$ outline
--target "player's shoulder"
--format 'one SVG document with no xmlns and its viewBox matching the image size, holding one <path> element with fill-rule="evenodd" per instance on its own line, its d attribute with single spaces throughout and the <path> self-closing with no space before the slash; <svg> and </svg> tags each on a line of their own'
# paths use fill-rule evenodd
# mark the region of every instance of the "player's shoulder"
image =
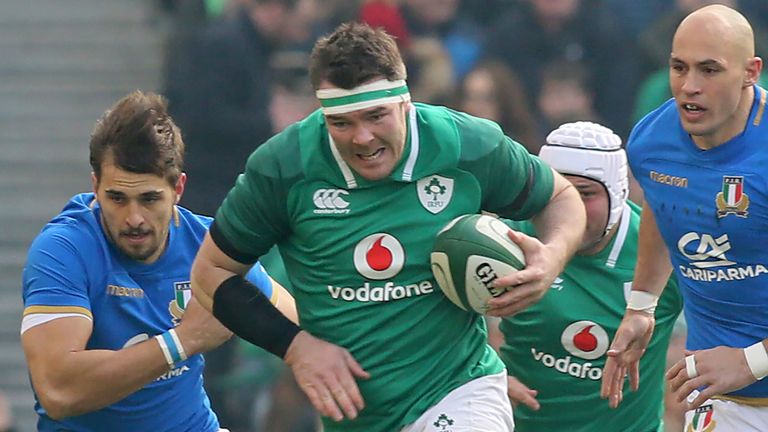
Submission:
<svg viewBox="0 0 768 432">
<path fill-rule="evenodd" d="M 288 126 L 282 131 L 274 135 L 252 153 L 247 162 L 247 169 L 255 171 L 268 177 L 285 179 L 295 177 L 303 172 L 302 154 L 309 150 L 307 146 L 317 146 L 322 142 L 325 129 L 322 114 L 318 109 L 302 120 Z"/>
<path fill-rule="evenodd" d="M 60 255 L 64 254 L 81 255 L 93 254 L 99 247 L 99 238 L 102 232 L 98 221 L 94 214 L 95 198 L 92 193 L 83 193 L 74 196 L 70 199 L 60 213 L 50 220 L 36 237 L 29 248 L 29 258 L 50 255 Z"/>
<path fill-rule="evenodd" d="M 679 119 L 675 100 L 671 98 L 657 108 L 646 115 L 636 124 L 631 133 L 627 145 L 628 151 L 634 151 L 640 146 L 645 146 L 658 141 L 652 139 L 659 135 L 669 135 L 678 127 Z"/>
<path fill-rule="evenodd" d="M 418 114 L 421 120 L 420 125 L 422 135 L 427 135 L 423 138 L 436 140 L 443 145 L 451 145 L 459 150 L 461 160 L 473 160 L 491 153 L 504 143 L 504 134 L 500 126 L 493 121 L 473 116 L 469 114 L 446 107 L 423 104 L 416 104 Z"/>
<path fill-rule="evenodd" d="M 213 221 L 213 218 L 208 216 L 198 214 L 182 206 L 177 206 L 176 208 L 177 214 L 171 222 L 176 224 L 183 230 L 197 236 L 202 237 L 208 230 Z"/>
</svg>

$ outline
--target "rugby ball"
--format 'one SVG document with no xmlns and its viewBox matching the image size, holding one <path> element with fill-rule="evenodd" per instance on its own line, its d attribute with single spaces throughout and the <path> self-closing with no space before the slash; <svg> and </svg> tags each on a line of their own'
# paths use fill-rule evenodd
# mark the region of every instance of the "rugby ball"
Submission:
<svg viewBox="0 0 768 432">
<path fill-rule="evenodd" d="M 453 220 L 438 232 L 430 258 L 432 271 L 436 280 L 446 297 L 462 309 L 483 314 L 487 311 L 487 300 L 501 295 L 507 290 L 494 287 L 493 282 L 499 278 L 525 268 L 525 257 L 519 246 L 510 240 L 507 234 L 510 228 L 495 217 L 478 214 L 462 215 Z"/>
</svg>

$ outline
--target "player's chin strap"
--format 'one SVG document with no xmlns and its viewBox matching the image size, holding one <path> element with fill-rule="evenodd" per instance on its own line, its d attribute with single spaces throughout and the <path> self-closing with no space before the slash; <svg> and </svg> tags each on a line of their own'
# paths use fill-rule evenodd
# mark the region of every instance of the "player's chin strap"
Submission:
<svg viewBox="0 0 768 432">
<path fill-rule="evenodd" d="M 213 300 L 213 315 L 231 331 L 245 340 L 270 352 L 281 358 L 285 357 L 287 350 L 294 338 L 302 329 L 283 315 L 258 288 L 239 275 L 234 275 L 222 283 L 215 292 Z"/>
</svg>

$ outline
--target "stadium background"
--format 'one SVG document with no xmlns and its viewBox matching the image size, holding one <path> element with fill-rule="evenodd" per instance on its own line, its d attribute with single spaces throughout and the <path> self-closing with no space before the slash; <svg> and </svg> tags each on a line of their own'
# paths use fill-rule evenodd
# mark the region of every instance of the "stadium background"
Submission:
<svg viewBox="0 0 768 432">
<path fill-rule="evenodd" d="M 189 189 L 183 204 L 201 212 L 212 212 L 254 145 L 315 107 L 305 74 L 307 51 L 315 37 L 344 20 L 362 17 L 395 33 L 408 62 L 411 89 L 416 100 L 438 103 L 493 116 L 494 109 L 505 113 L 498 120 L 510 135 L 519 139 L 535 152 L 545 132 L 560 122 L 581 119 L 599 120 L 611 126 L 625 139 L 635 119 L 668 96 L 663 71 L 673 29 L 687 11 L 713 1 L 697 0 L 296 0 L 284 23 L 271 38 L 280 42 L 271 51 L 253 50 L 253 28 L 244 32 L 236 0 L 0 0 L 0 208 L 0 395 L 4 395 L 16 431 L 34 431 L 33 401 L 18 333 L 21 312 L 20 279 L 27 246 L 45 222 L 59 211 L 71 194 L 90 189 L 87 143 L 95 119 L 111 104 L 130 90 L 144 89 L 168 94 L 173 114 L 183 129 L 188 146 Z M 209 379 L 219 412 L 224 413 L 233 432 L 311 430 L 312 412 L 300 409 L 302 401 L 277 361 L 235 342 L 214 359 L 213 373 Z M 717 1 L 735 6 L 748 16 L 756 30 L 759 54 L 765 57 L 768 4 L 765 0 Z M 493 91 L 483 91 L 483 77 L 500 76 Z M 293 427 L 269 423 L 269 416 L 295 419 Z M 469 73 L 488 58 L 494 60 L 482 75 Z M 0 402 L 0 431 L 7 415 Z"/>
</svg>

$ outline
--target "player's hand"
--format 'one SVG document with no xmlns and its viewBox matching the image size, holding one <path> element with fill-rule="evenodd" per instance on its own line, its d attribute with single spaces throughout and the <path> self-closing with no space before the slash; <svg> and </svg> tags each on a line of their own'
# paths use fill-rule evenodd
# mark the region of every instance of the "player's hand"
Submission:
<svg viewBox="0 0 768 432">
<path fill-rule="evenodd" d="M 315 408 L 323 415 L 331 418 L 336 421 L 340 421 L 345 417 L 349 419 L 355 419 L 359 411 L 364 408 L 364 401 L 354 378 L 368 379 L 370 375 L 363 369 L 346 349 L 314 337 L 305 331 L 301 331 L 296 336 L 286 352 L 285 361 L 292 369 L 299 387 L 304 391 Z"/>
<path fill-rule="evenodd" d="M 602 376 L 601 390 L 600 394 L 602 399 L 609 398 L 609 406 L 614 409 L 620 404 L 623 398 L 623 388 L 627 376 L 629 374 L 631 390 L 636 391 L 639 387 L 639 361 L 644 353 L 653 333 L 655 320 L 653 316 L 645 312 L 627 309 L 609 349 L 606 353 L 607 357 Z"/>
<path fill-rule="evenodd" d="M 523 270 L 498 278 L 493 284 L 498 287 L 509 287 L 508 291 L 501 295 L 488 301 L 488 308 L 487 315 L 503 317 L 512 315 L 539 301 L 546 293 L 554 280 L 563 268 L 564 264 L 557 253 L 545 245 L 539 240 L 520 232 L 509 230 L 508 237 L 521 248 L 525 256 L 526 266 Z"/>
<path fill-rule="evenodd" d="M 181 324 L 176 327 L 176 332 L 187 355 L 191 356 L 195 354 L 212 350 L 225 342 L 234 334 L 221 324 L 211 313 L 204 309 L 193 296 L 188 302 L 182 317 Z"/>
<path fill-rule="evenodd" d="M 639 361 L 646 349 L 652 335 L 655 324 L 655 320 L 653 316 L 641 311 L 627 310 L 607 353 L 606 363 L 603 372 L 601 387 L 601 398 L 609 398 L 609 406 L 615 408 L 623 401 L 623 388 L 628 374 L 631 388 L 635 392 L 639 387 Z"/>
<path fill-rule="evenodd" d="M 670 382 L 670 387 L 678 402 L 682 402 L 694 389 L 700 389 L 699 395 L 689 404 L 688 409 L 694 409 L 698 407 L 708 399 L 715 395 L 723 394 L 740 389 L 756 381 L 747 363 L 743 349 L 721 346 L 710 349 L 695 351 L 686 351 L 686 357 L 692 355 L 696 375 L 689 376 L 685 358 L 678 361 L 666 372 L 666 377 Z"/>
<path fill-rule="evenodd" d="M 508 376 L 508 395 L 514 408 L 520 403 L 522 403 L 535 411 L 540 410 L 540 405 L 536 398 L 538 391 L 529 388 L 515 377 L 511 376 Z"/>
</svg>

